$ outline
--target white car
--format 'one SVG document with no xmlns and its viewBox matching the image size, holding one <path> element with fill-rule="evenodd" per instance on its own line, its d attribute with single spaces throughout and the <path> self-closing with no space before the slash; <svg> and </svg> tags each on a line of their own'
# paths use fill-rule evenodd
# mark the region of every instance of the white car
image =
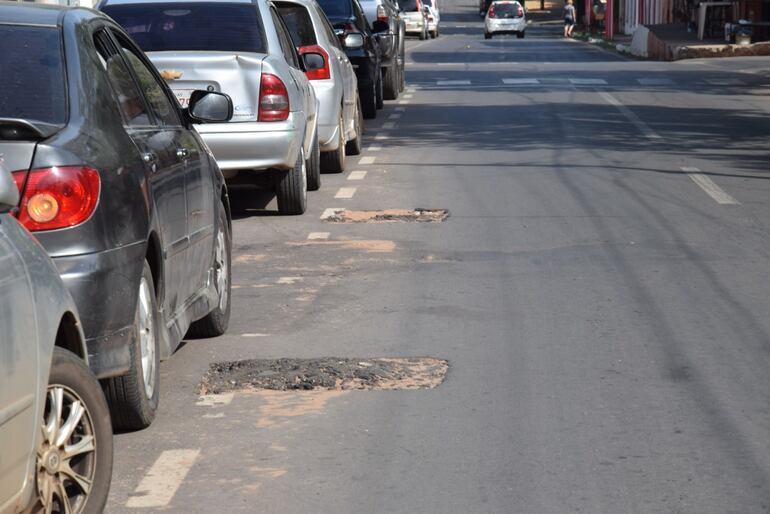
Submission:
<svg viewBox="0 0 770 514">
<path fill-rule="evenodd" d="M 360 154 L 363 120 L 355 72 L 331 25 L 315 0 L 281 0 L 274 2 L 298 51 L 305 59 L 307 77 L 315 92 L 319 107 L 317 116 L 318 138 L 320 146 L 322 171 L 338 173 L 344 171 L 346 154 Z"/>
<path fill-rule="evenodd" d="M 408 35 L 418 35 L 420 40 L 424 40 L 428 38 L 428 28 L 427 15 L 423 7 L 423 2 L 420 0 L 398 0 L 398 4 L 405 22 L 405 33 Z"/>
<path fill-rule="evenodd" d="M 486 13 L 484 35 L 485 39 L 490 39 L 496 34 L 515 34 L 519 38 L 524 38 L 527 25 L 525 11 L 522 5 L 518 1 L 512 0 L 499 0 L 492 3 Z"/>
<path fill-rule="evenodd" d="M 428 32 L 432 38 L 437 38 L 439 35 L 439 31 L 440 13 L 437 0 L 422 0 L 423 8 L 427 10 Z"/>
</svg>

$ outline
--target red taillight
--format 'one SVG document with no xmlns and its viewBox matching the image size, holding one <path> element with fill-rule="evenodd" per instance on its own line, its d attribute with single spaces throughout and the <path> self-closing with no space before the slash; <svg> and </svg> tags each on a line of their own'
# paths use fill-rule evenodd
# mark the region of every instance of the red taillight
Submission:
<svg viewBox="0 0 770 514">
<path fill-rule="evenodd" d="M 520 6 L 519 5 L 517 13 L 517 17 L 522 17 L 524 14 L 523 8 Z"/>
<path fill-rule="evenodd" d="M 376 13 L 377 17 L 377 21 L 388 23 L 389 19 L 386 11 L 383 5 L 378 5 L 377 8 Z"/>
<path fill-rule="evenodd" d="M 303 55 L 307 53 L 316 53 L 322 55 L 324 62 L 323 68 L 306 71 L 305 73 L 308 80 L 325 80 L 331 78 L 329 60 L 329 55 L 321 46 L 315 45 L 307 45 L 309 46 L 299 47 L 298 50 L 299 54 Z"/>
<path fill-rule="evenodd" d="M 491 18 L 495 18 L 494 6 L 490 6 L 488 10 L 488 17 Z"/>
<path fill-rule="evenodd" d="M 284 84 L 277 76 L 267 73 L 263 73 L 261 77 L 259 100 L 259 108 L 258 121 L 282 121 L 287 119 L 290 113 L 290 109 L 288 93 Z"/>
<path fill-rule="evenodd" d="M 29 171 L 14 172 L 14 178 L 21 194 L 19 209 L 16 214 L 20 222 L 30 231 L 50 230 L 71 227 L 84 222 L 92 215 L 98 202 L 100 191 L 100 174 L 92 168 L 83 166 L 63 166 L 57 167 L 36 169 Z"/>
<path fill-rule="evenodd" d="M 428 16 L 428 20 L 429 22 L 433 22 L 434 20 L 433 16 L 429 15 Z"/>
</svg>

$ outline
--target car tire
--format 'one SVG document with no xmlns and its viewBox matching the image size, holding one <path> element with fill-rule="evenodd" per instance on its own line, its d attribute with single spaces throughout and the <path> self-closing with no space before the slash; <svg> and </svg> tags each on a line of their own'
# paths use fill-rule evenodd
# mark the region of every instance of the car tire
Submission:
<svg viewBox="0 0 770 514">
<path fill-rule="evenodd" d="M 436 26 L 433 36 L 434 38 L 438 38 L 439 36 L 440 35 L 438 26 Z"/>
<path fill-rule="evenodd" d="M 219 207 L 217 232 L 214 240 L 215 244 L 212 266 L 214 273 L 213 277 L 218 295 L 218 302 L 216 307 L 204 317 L 192 323 L 187 333 L 186 338 L 207 338 L 221 336 L 227 331 L 231 310 L 231 293 L 232 237 L 224 204 L 220 202 Z"/>
<path fill-rule="evenodd" d="M 419 40 L 426 40 L 427 38 L 427 31 L 423 30 L 419 35 Z"/>
<path fill-rule="evenodd" d="M 403 92 L 405 89 L 405 57 L 406 56 L 402 55 L 402 63 L 399 70 L 399 92 Z"/>
<path fill-rule="evenodd" d="M 486 39 L 490 39 L 492 38 L 492 34 L 490 33 L 485 32 L 484 34 L 484 38 Z"/>
<path fill-rule="evenodd" d="M 354 118 L 354 123 L 355 137 L 352 139 L 346 142 L 346 154 L 351 155 L 359 155 L 362 150 L 362 140 L 364 124 L 361 109 L 360 99 L 357 99 L 356 106 L 356 110 Z"/>
<path fill-rule="evenodd" d="M 518 39 L 519 37 L 520 39 L 525 37 L 525 32 L 523 31 L 516 33 Z"/>
<path fill-rule="evenodd" d="M 312 146 L 311 147 L 311 154 L 306 163 L 307 175 L 307 187 L 308 191 L 316 191 L 320 189 L 321 183 L 321 155 L 317 132 L 314 137 Z"/>
<path fill-rule="evenodd" d="M 359 96 L 362 106 L 362 114 L 365 119 L 373 119 L 377 117 L 376 87 L 376 83 L 373 82 L 372 87 L 360 92 Z"/>
<path fill-rule="evenodd" d="M 336 150 L 321 153 L 321 166 L 323 171 L 333 173 L 340 173 L 345 170 L 346 147 L 344 133 L 344 123 L 343 114 L 341 108 L 338 125 L 338 146 Z"/>
<path fill-rule="evenodd" d="M 42 421 L 42 434 L 37 451 L 36 475 L 37 499 L 34 511 L 48 512 L 55 502 L 61 511 L 94 514 L 103 512 L 108 497 L 111 481 L 113 462 L 113 437 L 108 405 L 98 382 L 84 361 L 73 353 L 55 346 L 53 354 L 44 404 L 44 415 Z M 55 441 L 68 421 L 75 423 L 68 438 L 61 442 Z M 70 469 L 91 483 L 87 492 L 69 474 Z M 75 419 L 75 401 L 80 404 L 81 413 L 79 419 Z M 62 494 L 67 497 L 68 510 L 62 502 Z"/>
<path fill-rule="evenodd" d="M 286 172 L 280 180 L 276 188 L 276 193 L 279 213 L 285 215 L 300 215 L 305 212 L 307 204 L 307 170 L 305 165 L 304 150 L 301 148 L 294 167 Z"/>
<path fill-rule="evenodd" d="M 383 75 L 381 69 L 378 72 L 376 92 L 376 108 L 381 110 L 384 106 L 383 85 Z"/>
<path fill-rule="evenodd" d="M 140 280 L 134 326 L 134 336 L 129 348 L 130 360 L 128 374 L 107 379 L 103 384 L 103 389 L 109 405 L 113 426 L 118 430 L 138 430 L 148 427 L 155 417 L 159 402 L 159 386 L 160 342 L 158 316 L 154 282 L 149 264 L 145 260 Z"/>
<path fill-rule="evenodd" d="M 399 95 L 399 88 L 398 65 L 396 61 L 389 67 L 385 68 L 384 77 L 383 98 L 386 100 L 396 100 Z"/>
</svg>

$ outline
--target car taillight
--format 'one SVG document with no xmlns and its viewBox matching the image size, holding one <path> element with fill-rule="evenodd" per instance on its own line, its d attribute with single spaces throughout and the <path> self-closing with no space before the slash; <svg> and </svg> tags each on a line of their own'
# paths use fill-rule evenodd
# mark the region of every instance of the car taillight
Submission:
<svg viewBox="0 0 770 514">
<path fill-rule="evenodd" d="M 494 6 L 490 6 L 488 10 L 488 17 L 491 18 L 495 18 Z"/>
<path fill-rule="evenodd" d="M 524 14 L 523 8 L 520 6 L 519 5 L 517 13 L 517 17 L 522 17 Z"/>
<path fill-rule="evenodd" d="M 427 18 L 429 22 L 433 22 L 434 20 L 433 16 L 429 14 Z"/>
<path fill-rule="evenodd" d="M 100 191 L 100 179 L 98 171 L 86 166 L 63 166 L 14 172 L 13 175 L 21 196 L 19 207 L 16 215 L 21 223 L 30 231 L 43 231 L 70 227 L 83 223 L 93 214 L 98 202 Z"/>
<path fill-rule="evenodd" d="M 282 81 L 277 76 L 263 72 L 261 79 L 259 97 L 259 106 L 258 121 L 282 121 L 287 119 L 289 115 L 290 109 L 288 93 L 286 88 Z"/>
<path fill-rule="evenodd" d="M 388 23 L 389 19 L 386 11 L 383 5 L 378 5 L 377 8 L 376 13 L 377 17 L 377 21 Z"/>
<path fill-rule="evenodd" d="M 327 52 L 319 45 L 307 45 L 309 46 L 299 47 L 298 50 L 299 54 L 303 55 L 307 53 L 316 53 L 322 55 L 324 62 L 323 68 L 305 71 L 305 73 L 308 80 L 326 80 L 331 78 L 329 56 Z"/>
</svg>

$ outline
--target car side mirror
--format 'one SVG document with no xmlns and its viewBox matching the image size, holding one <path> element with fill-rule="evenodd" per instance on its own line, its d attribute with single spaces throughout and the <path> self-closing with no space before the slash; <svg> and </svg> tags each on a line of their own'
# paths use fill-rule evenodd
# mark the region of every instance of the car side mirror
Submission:
<svg viewBox="0 0 770 514">
<path fill-rule="evenodd" d="M 308 72 L 323 69 L 325 66 L 325 60 L 322 54 L 315 52 L 307 52 L 302 55 L 305 67 L 305 71 Z"/>
<path fill-rule="evenodd" d="M 15 208 L 19 201 L 19 193 L 16 184 L 9 171 L 0 162 L 0 213 L 6 213 Z"/>
<path fill-rule="evenodd" d="M 389 28 L 389 24 L 387 22 L 379 20 L 376 20 L 372 25 L 374 33 L 375 32 L 387 32 Z"/>
<path fill-rule="evenodd" d="M 364 46 L 364 38 L 363 34 L 359 33 L 351 33 L 346 35 L 343 41 L 343 45 L 347 48 L 354 49 L 360 48 Z"/>
<path fill-rule="evenodd" d="M 233 104 L 231 98 L 227 95 L 223 93 L 199 90 L 196 90 L 192 92 L 189 102 L 188 111 L 189 116 L 194 123 L 209 123 L 226 122 L 231 120 L 233 115 Z"/>
</svg>

